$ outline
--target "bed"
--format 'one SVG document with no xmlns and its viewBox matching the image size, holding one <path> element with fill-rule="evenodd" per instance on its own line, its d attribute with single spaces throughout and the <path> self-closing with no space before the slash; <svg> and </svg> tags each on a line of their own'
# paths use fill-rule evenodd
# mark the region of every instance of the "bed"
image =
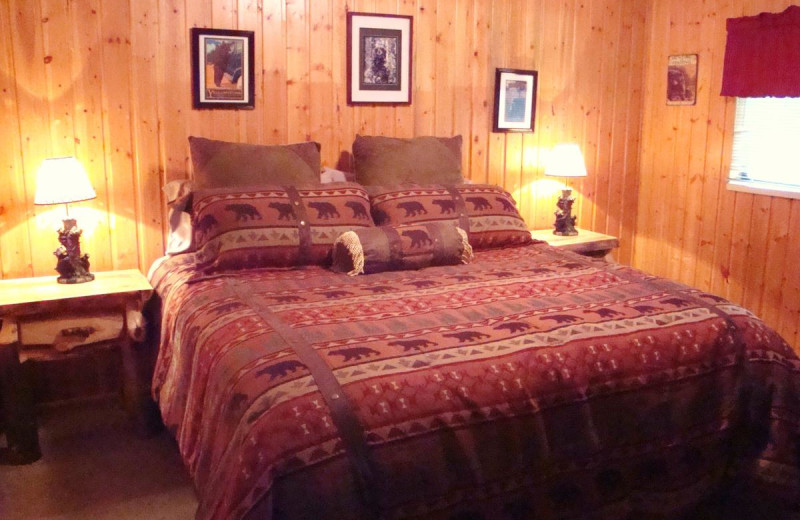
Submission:
<svg viewBox="0 0 800 520">
<path fill-rule="evenodd" d="M 488 187 L 435 187 L 420 191 L 372 190 L 368 196 L 349 185 L 335 191 L 337 197 L 365 197 L 376 219 L 430 219 L 434 213 L 467 229 L 474 251 L 461 251 L 449 265 L 413 260 L 413 269 L 397 270 L 399 263 L 371 264 L 356 277 L 332 270 L 323 261 L 297 262 L 331 251 L 313 241 L 363 222 L 366 233 L 374 232 L 355 199 L 340 200 L 336 210 L 308 201 L 315 194 L 332 201 L 330 193 L 294 189 L 220 190 L 194 198 L 193 221 L 200 243 L 218 231 L 226 214 L 237 230 L 229 246 L 216 242 L 159 260 L 149 275 L 162 304 L 160 341 L 152 392 L 199 493 L 198 520 L 313 519 L 432 519 L 679 518 L 713 493 L 736 481 L 797 506 L 800 493 L 800 362 L 788 344 L 750 312 L 718 297 L 626 267 L 532 242 L 510 201 Z M 276 254 L 233 248 L 248 237 L 261 241 L 270 208 L 276 211 L 271 225 L 287 227 L 270 235 L 304 245 L 305 253 L 281 246 Z M 436 249 L 438 241 L 405 231 L 400 235 Z M 212 221 L 202 212 L 216 204 L 222 209 Z M 385 246 L 395 252 L 400 239 L 395 231 Z M 336 228 L 333 213 L 352 220 Z M 323 226 L 303 238 L 303 225 Z M 424 211 L 407 201 L 422 201 Z"/>
<path fill-rule="evenodd" d="M 152 278 L 165 310 L 162 340 L 154 386 L 166 426 L 175 434 L 202 501 L 197 518 L 371 518 L 378 509 L 383 518 L 454 518 L 454 510 L 475 515 L 468 518 L 556 518 L 595 510 L 610 518 L 623 518 L 631 511 L 665 515 L 686 509 L 734 471 L 774 488 L 797 489 L 800 364 L 786 343 L 747 311 L 710 295 L 629 269 L 536 244 L 477 252 L 472 264 L 348 277 L 320 267 L 245 271 L 214 276 L 196 275 L 190 254 L 171 258 L 157 268 Z"/>
</svg>

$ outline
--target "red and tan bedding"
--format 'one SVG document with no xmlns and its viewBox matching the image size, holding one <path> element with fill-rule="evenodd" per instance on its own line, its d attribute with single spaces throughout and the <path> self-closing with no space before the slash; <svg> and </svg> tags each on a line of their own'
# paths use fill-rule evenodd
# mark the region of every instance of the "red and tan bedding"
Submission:
<svg viewBox="0 0 800 520">
<path fill-rule="evenodd" d="M 162 336 L 153 389 L 166 425 L 174 434 L 200 497 L 197 519 L 351 519 L 394 518 L 535 519 L 585 517 L 610 518 L 676 518 L 732 475 L 796 498 L 800 487 L 800 362 L 785 341 L 746 310 L 713 296 L 618 265 L 608 264 L 537 244 L 476 252 L 472 263 L 352 277 L 317 266 L 204 274 L 196 270 L 192 253 L 169 258 L 150 276 L 163 302 Z"/>
</svg>

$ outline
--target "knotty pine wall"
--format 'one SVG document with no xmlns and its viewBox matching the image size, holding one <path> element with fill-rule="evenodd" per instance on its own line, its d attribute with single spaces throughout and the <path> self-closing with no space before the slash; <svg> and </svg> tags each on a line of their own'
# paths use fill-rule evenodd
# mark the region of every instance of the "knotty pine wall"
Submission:
<svg viewBox="0 0 800 520">
<path fill-rule="evenodd" d="M 728 298 L 749 308 L 775 328 L 800 352 L 798 329 L 800 318 L 800 200 L 727 191 L 725 182 L 729 168 L 735 99 L 719 96 L 726 35 L 726 18 L 782 11 L 793 2 L 786 0 L 744 0 L 693 2 L 677 0 L 657 0 L 648 16 L 649 40 L 641 149 L 639 203 L 633 266 L 668 277 Z M 665 106 L 667 57 L 671 54 L 699 53 L 698 97 L 696 106 Z"/>
<path fill-rule="evenodd" d="M 515 195 L 531 228 L 551 227 L 558 185 L 542 178 L 543 153 L 559 141 L 578 141 L 584 150 L 590 177 L 572 184 L 578 193 L 579 226 L 621 236 L 620 261 L 632 262 L 637 201 L 638 159 L 646 50 L 645 8 L 639 0 L 76 0 L 3 0 L 0 4 L 0 272 L 3 278 L 52 274 L 60 209 L 33 205 L 36 169 L 45 157 L 75 154 L 86 166 L 99 197 L 70 207 L 84 229 L 83 249 L 90 254 L 93 271 L 137 267 L 144 271 L 163 252 L 165 215 L 161 188 L 166 181 L 190 176 L 187 135 L 256 143 L 284 143 L 315 139 L 322 144 L 323 163 L 335 167 L 357 133 L 399 136 L 463 134 L 463 167 L 473 181 L 500 183 Z M 413 104 L 405 107 L 347 107 L 345 83 L 346 11 L 413 14 L 414 44 Z M 191 108 L 189 29 L 195 26 L 255 30 L 256 109 L 251 111 L 196 111 Z M 492 134 L 491 125 L 495 66 L 539 70 L 538 102 L 535 134 Z"/>
</svg>

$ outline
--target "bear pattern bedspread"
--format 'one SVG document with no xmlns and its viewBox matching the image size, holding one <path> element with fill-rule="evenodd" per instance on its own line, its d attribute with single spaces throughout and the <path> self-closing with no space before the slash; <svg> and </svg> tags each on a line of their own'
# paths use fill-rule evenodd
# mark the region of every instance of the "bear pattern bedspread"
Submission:
<svg viewBox="0 0 800 520">
<path fill-rule="evenodd" d="M 787 497 L 800 496 L 800 363 L 790 347 L 751 313 L 720 298 L 622 266 L 559 251 L 542 243 L 478 252 L 472 264 L 349 277 L 315 266 L 205 275 L 195 270 L 191 253 L 167 259 L 150 274 L 163 306 L 160 348 L 152 390 L 199 493 L 198 519 L 337 519 L 462 518 L 489 519 L 592 518 L 675 518 L 729 477 L 741 478 Z"/>
</svg>

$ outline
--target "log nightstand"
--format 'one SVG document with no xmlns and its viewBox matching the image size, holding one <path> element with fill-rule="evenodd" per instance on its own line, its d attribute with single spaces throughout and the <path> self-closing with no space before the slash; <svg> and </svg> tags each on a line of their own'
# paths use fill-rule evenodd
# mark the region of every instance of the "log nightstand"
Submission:
<svg viewBox="0 0 800 520">
<path fill-rule="evenodd" d="M 554 235 L 552 228 L 541 230 L 531 230 L 531 236 L 535 239 L 545 241 L 551 246 L 568 250 L 587 256 L 601 258 L 605 258 L 608 262 L 613 260 L 611 255 L 612 251 L 619 246 L 619 242 L 618 238 L 613 236 L 582 229 L 578 229 L 578 235 L 574 236 L 562 236 Z"/>
<path fill-rule="evenodd" d="M 118 348 L 121 360 L 121 385 L 124 404 L 138 429 L 146 428 L 147 390 L 140 382 L 135 343 L 144 340 L 146 330 L 141 308 L 153 292 L 149 282 L 137 269 L 94 273 L 96 280 L 78 284 L 58 284 L 55 276 L 0 280 L 0 431 L 6 431 L 7 448 L 0 450 L 0 464 L 27 464 L 40 458 L 34 399 L 29 365 L 36 362 L 86 357 L 92 350 Z"/>
</svg>

